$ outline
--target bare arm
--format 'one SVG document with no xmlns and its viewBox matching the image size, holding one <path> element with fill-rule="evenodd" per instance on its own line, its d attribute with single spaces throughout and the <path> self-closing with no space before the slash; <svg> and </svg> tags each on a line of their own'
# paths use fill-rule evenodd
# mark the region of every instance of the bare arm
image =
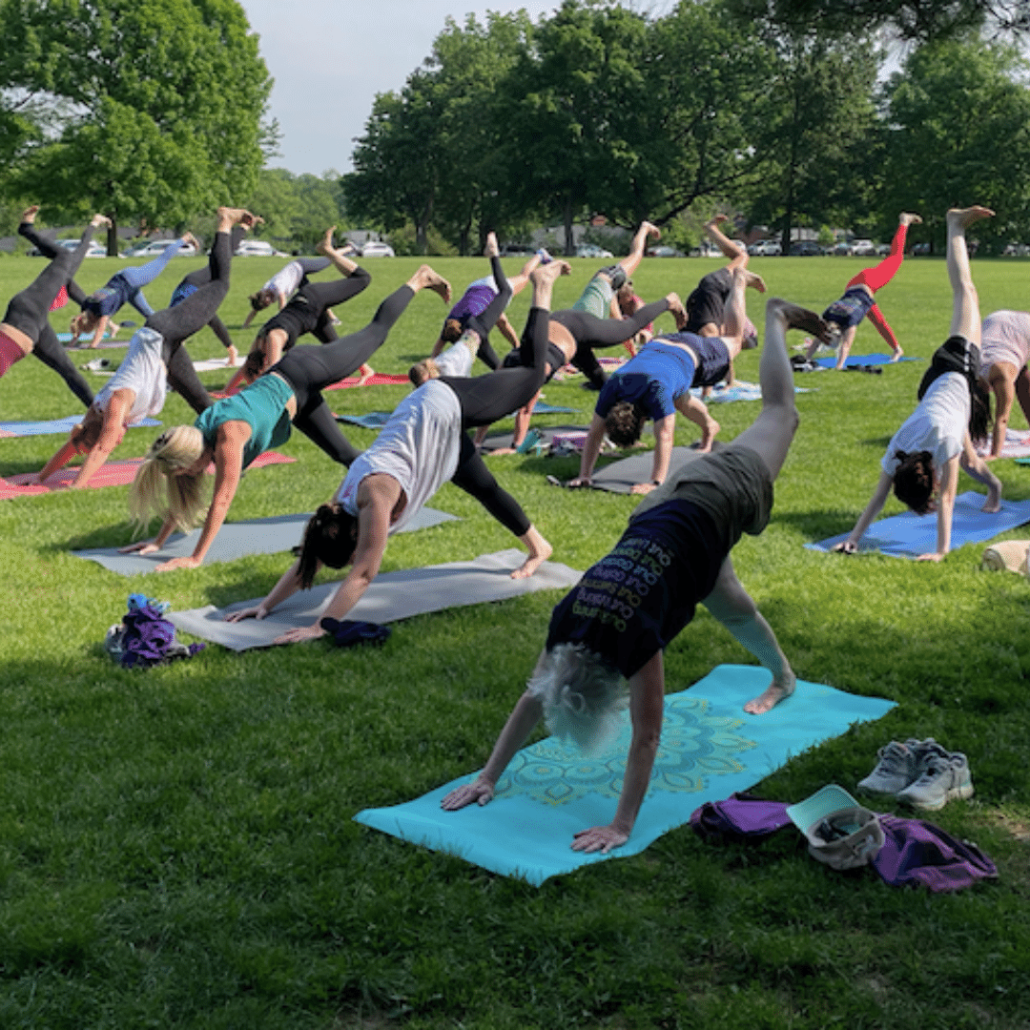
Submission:
<svg viewBox="0 0 1030 1030">
<path fill-rule="evenodd" d="M 1001 456 L 1015 396 L 1015 380 L 999 369 L 996 373 L 997 366 L 992 366 L 991 386 L 996 399 L 996 411 L 990 458 L 997 458 Z"/>
<path fill-rule="evenodd" d="M 265 599 L 255 606 L 232 612 L 225 617 L 225 621 L 232 622 L 238 622 L 249 618 L 264 619 L 269 613 L 295 593 L 302 587 L 299 572 L 300 561 L 298 558 L 291 567 L 284 573 Z M 320 562 L 317 568 L 321 568 Z"/>
<path fill-rule="evenodd" d="M 647 791 L 660 739 L 664 708 L 664 678 L 662 652 L 658 650 L 629 681 L 632 737 L 628 753 L 622 789 L 614 819 L 606 826 L 596 826 L 576 833 L 572 848 L 578 851 L 608 853 L 612 848 L 620 846 L 628 840 Z"/>
<path fill-rule="evenodd" d="M 645 494 L 650 492 L 658 485 L 664 482 L 668 474 L 674 442 L 675 428 L 675 412 L 660 419 L 654 423 L 654 432 L 656 443 L 653 454 L 653 461 L 651 482 L 634 484 L 631 488 L 631 494 Z"/>
<path fill-rule="evenodd" d="M 110 320 L 109 316 L 104 315 L 99 317 L 94 332 L 93 337 L 89 346 L 92 348 L 97 348 L 103 339 L 107 327 Z"/>
<path fill-rule="evenodd" d="M 142 555 L 153 553 L 161 550 L 176 528 L 176 521 L 170 517 L 165 519 L 157 536 L 153 541 L 140 541 L 118 549 L 120 553 L 136 553 Z"/>
<path fill-rule="evenodd" d="M 499 317 L 496 323 L 496 327 L 513 348 L 518 348 L 520 345 L 520 339 L 512 324 L 503 312 Z"/>
<path fill-rule="evenodd" d="M 581 460 L 581 466 L 579 476 L 569 481 L 566 485 L 573 487 L 590 485 L 593 471 L 602 446 L 605 433 L 605 422 L 595 411 L 585 440 Z"/>
<path fill-rule="evenodd" d="M 702 453 L 710 452 L 716 435 L 721 427 L 711 415 L 706 405 L 688 390 L 675 399 L 675 405 L 678 411 L 701 428 L 702 436 L 698 449 Z"/>
<path fill-rule="evenodd" d="M 128 389 L 120 389 L 113 392 L 103 416 L 103 426 L 96 442 L 87 454 L 86 458 L 70 488 L 75 489 L 84 489 L 123 438 L 125 430 L 125 419 L 135 398 L 135 391 Z"/>
<path fill-rule="evenodd" d="M 893 483 L 893 478 L 881 469 L 880 478 L 871 499 L 846 540 L 833 549 L 846 553 L 855 553 L 861 539 L 883 507 L 888 496 Z"/>
<path fill-rule="evenodd" d="M 994 474 L 984 460 L 977 453 L 967 432 L 963 444 L 963 449 L 960 459 L 960 465 L 974 480 L 988 488 L 988 497 L 982 509 L 985 513 L 996 513 L 1000 508 L 1002 489 L 1002 483 Z"/>
<path fill-rule="evenodd" d="M 950 541 L 954 506 L 959 475 L 960 457 L 956 455 L 948 461 L 940 471 L 939 493 L 937 503 L 937 552 L 920 555 L 918 560 L 929 560 L 940 562 L 950 550 Z"/>
</svg>

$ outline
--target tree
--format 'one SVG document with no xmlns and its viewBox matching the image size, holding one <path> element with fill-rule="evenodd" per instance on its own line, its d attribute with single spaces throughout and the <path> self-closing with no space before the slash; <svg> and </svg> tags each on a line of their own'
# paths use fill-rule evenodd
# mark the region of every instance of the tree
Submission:
<svg viewBox="0 0 1030 1030">
<path fill-rule="evenodd" d="M 261 146 L 272 131 L 260 125 L 272 84 L 240 4 L 231 0 L 8 0 L 4 14 L 31 28 L 45 44 L 47 62 L 30 86 L 74 106 L 53 141 L 39 139 L 28 153 L 19 183 L 44 201 L 80 214 L 99 210 L 113 219 L 108 247 L 115 246 L 117 223 L 138 219 L 149 225 L 180 226 L 197 213 L 240 199 L 253 188 L 262 160 Z"/>
<path fill-rule="evenodd" d="M 995 208 L 997 217 L 978 226 L 978 236 L 985 240 L 1023 239 L 1030 230 L 1030 167 L 1025 158 L 1030 142 L 1030 92 L 1023 83 L 1028 64 L 1014 47 L 972 36 L 966 40 L 953 40 L 919 48 L 890 80 L 886 92 L 889 120 L 885 201 L 893 211 L 914 210 L 922 213 L 936 246 L 944 246 L 944 213 L 950 206 L 978 203 Z"/>
<path fill-rule="evenodd" d="M 1023 0 L 846 0 L 732 0 L 734 9 L 742 21 L 749 23 L 759 20 L 769 22 L 790 33 L 818 31 L 825 34 L 862 34 L 884 29 L 892 31 L 905 41 L 923 42 L 958 37 L 972 29 L 988 28 L 997 32 L 1023 34 L 1030 30 L 1030 4 Z"/>
</svg>

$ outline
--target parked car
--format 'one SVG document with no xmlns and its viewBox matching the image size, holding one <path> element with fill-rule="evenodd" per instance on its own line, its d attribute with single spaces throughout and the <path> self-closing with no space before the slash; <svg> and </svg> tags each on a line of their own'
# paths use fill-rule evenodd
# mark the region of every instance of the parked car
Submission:
<svg viewBox="0 0 1030 1030">
<path fill-rule="evenodd" d="M 128 249 L 124 256 L 128 258 L 153 257 L 160 255 L 171 243 L 175 242 L 173 238 L 163 240 L 154 240 L 138 244 Z M 197 250 L 192 244 L 186 243 L 177 252 L 175 257 L 193 257 L 197 255 Z"/>
<path fill-rule="evenodd" d="M 536 249 L 527 244 L 515 243 L 506 243 L 500 250 L 500 256 L 526 256 L 534 254 Z"/>
<path fill-rule="evenodd" d="M 1004 256 L 1027 256 L 1030 252 L 1030 245 L 1023 243 L 1011 243 L 1006 245 L 1002 252 Z"/>
<path fill-rule="evenodd" d="M 95 240 L 91 240 L 87 248 L 85 257 L 90 258 L 102 258 L 107 256 L 107 251 L 104 245 Z M 73 250 L 77 248 L 80 242 L 80 239 L 71 238 L 73 239 L 63 239 L 54 241 L 55 245 L 69 250 Z M 41 252 L 35 247 L 28 251 L 28 256 L 34 257 L 38 257 L 42 256 Z"/>
<path fill-rule="evenodd" d="M 360 255 L 363 259 L 377 257 L 394 257 L 395 253 L 392 247 L 386 243 L 381 241 L 369 241 L 364 244 L 360 251 Z"/>
<path fill-rule="evenodd" d="M 916 256 L 923 255 L 929 255 L 931 251 L 931 245 L 927 241 L 913 245 L 911 253 Z"/>
<path fill-rule="evenodd" d="M 798 241 L 791 244 L 789 254 L 792 256 L 822 256 L 824 252 L 823 248 L 817 243 L 813 241 Z"/>
<path fill-rule="evenodd" d="M 288 257 L 286 253 L 276 249 L 268 241 L 253 239 L 244 239 L 234 252 L 234 256 L 245 257 Z"/>
<path fill-rule="evenodd" d="M 852 241 L 851 245 L 850 254 L 854 256 L 869 257 L 876 256 L 876 247 L 870 239 L 861 238 Z"/>
<path fill-rule="evenodd" d="M 662 245 L 650 248 L 646 250 L 646 256 L 653 257 L 665 258 L 684 257 L 683 252 L 671 246 Z"/>
<path fill-rule="evenodd" d="M 781 246 L 779 242 L 775 240 L 762 240 L 748 246 L 748 253 L 753 256 L 780 256 L 782 252 Z"/>
<path fill-rule="evenodd" d="M 593 244 L 585 243 L 577 246 L 576 251 L 576 257 L 581 258 L 601 259 L 610 258 L 614 256 L 612 252 Z"/>
<path fill-rule="evenodd" d="M 828 253 L 834 256 L 850 256 L 852 253 L 851 244 L 845 241 L 842 241 L 837 243 L 830 249 Z"/>
</svg>

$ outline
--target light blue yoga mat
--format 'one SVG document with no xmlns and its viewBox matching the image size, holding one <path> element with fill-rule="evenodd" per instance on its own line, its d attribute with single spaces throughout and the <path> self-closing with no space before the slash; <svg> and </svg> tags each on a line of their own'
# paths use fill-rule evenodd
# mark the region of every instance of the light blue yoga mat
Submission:
<svg viewBox="0 0 1030 1030">
<path fill-rule="evenodd" d="M 76 425 L 82 421 L 83 415 L 74 415 L 58 419 L 41 421 L 22 421 L 0 422 L 0 436 L 27 436 L 67 434 Z M 149 418 L 145 418 L 139 422 L 133 424 L 133 427 L 153 427 L 162 425 L 160 421 Z"/>
<path fill-rule="evenodd" d="M 729 403 L 739 401 L 761 401 L 761 389 L 760 384 L 741 381 L 737 381 L 732 387 L 725 384 L 719 384 L 713 387 L 712 394 L 706 398 L 702 397 L 703 392 L 702 388 L 693 388 L 689 391 L 693 396 L 704 400 L 705 404 L 720 403 Z M 813 392 L 808 388 L 795 387 L 795 393 Z"/>
<path fill-rule="evenodd" d="M 956 497 L 950 542 L 953 550 L 966 544 L 984 542 L 1000 534 L 1030 521 L 1030 501 L 1002 501 L 1002 508 L 998 513 L 986 514 L 981 509 L 986 497 L 971 490 Z M 935 551 L 937 546 L 937 513 L 920 515 L 908 511 L 873 523 L 859 544 L 859 551 L 877 551 L 892 556 L 910 558 Z M 821 551 L 829 551 L 837 544 L 847 539 L 849 532 L 818 542 L 805 544 L 806 548 Z"/>
<path fill-rule="evenodd" d="M 334 416 L 338 421 L 359 426 L 370 429 L 383 429 L 392 413 L 383 411 L 374 411 L 366 414 L 355 415 L 349 414 L 339 414 Z M 534 413 L 576 413 L 576 409 L 550 405 L 543 402 L 538 402 L 534 409 Z"/>
<path fill-rule="evenodd" d="M 447 813 L 439 808 L 441 797 L 475 777 L 463 776 L 416 800 L 396 806 L 362 811 L 354 817 L 360 823 L 423 846 L 453 854 L 491 871 L 540 885 L 544 880 L 605 859 L 639 854 L 664 832 L 687 823 L 694 808 L 750 788 L 804 750 L 845 732 L 852 723 L 879 720 L 895 702 L 846 694 L 828 686 L 799 681 L 794 695 L 761 717 L 744 714 L 742 704 L 768 687 L 771 675 L 761 667 L 721 665 L 688 690 L 667 696 L 661 743 L 648 791 L 629 842 L 607 855 L 584 855 L 570 849 L 575 831 L 609 823 L 614 816 L 621 787 L 630 735 L 628 721 L 619 740 L 604 756 L 587 760 L 550 737 L 517 753 L 499 783 L 492 802 Z"/>
<path fill-rule="evenodd" d="M 905 362 L 923 360 L 915 357 L 903 356 L 895 363 L 891 355 L 882 353 L 873 353 L 861 355 L 850 354 L 845 361 L 845 367 L 874 366 Z M 825 368 L 835 368 L 837 363 L 837 355 L 817 358 L 814 363 Z"/>
</svg>

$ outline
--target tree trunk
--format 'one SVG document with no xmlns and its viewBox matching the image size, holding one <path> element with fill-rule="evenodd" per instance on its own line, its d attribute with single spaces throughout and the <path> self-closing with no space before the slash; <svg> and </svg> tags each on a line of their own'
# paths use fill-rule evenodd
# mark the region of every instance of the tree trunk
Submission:
<svg viewBox="0 0 1030 1030">
<path fill-rule="evenodd" d="M 119 253 L 118 246 L 118 226 L 116 216 L 112 213 L 107 215 L 111 219 L 111 223 L 107 230 L 106 237 L 107 257 L 117 257 Z"/>
<path fill-rule="evenodd" d="M 564 207 L 564 220 L 565 256 L 574 256 L 575 252 L 575 244 L 573 230 L 573 208 L 571 195 L 567 195 Z"/>
</svg>

